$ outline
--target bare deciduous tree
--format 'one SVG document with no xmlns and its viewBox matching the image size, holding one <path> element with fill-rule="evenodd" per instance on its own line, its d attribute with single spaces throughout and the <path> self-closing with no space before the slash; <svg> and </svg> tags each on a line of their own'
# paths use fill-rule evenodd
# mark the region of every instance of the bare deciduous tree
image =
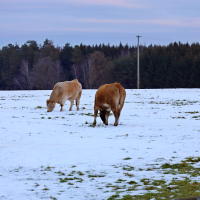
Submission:
<svg viewBox="0 0 200 200">
<path fill-rule="evenodd" d="M 72 66 L 74 77 L 79 80 L 80 78 L 79 66 L 77 64 L 73 64 Z"/>
<path fill-rule="evenodd" d="M 78 64 L 74 64 L 73 67 L 73 71 L 75 78 L 76 78 L 81 81 L 86 89 L 97 88 L 101 85 L 104 84 L 113 82 L 112 81 L 112 76 L 111 72 L 114 66 L 112 62 L 107 58 L 105 56 L 102 52 L 98 51 L 94 51 L 96 52 L 90 54 L 82 60 L 82 62 Z"/>
<path fill-rule="evenodd" d="M 105 56 L 102 52 L 98 51 L 95 51 L 95 52 L 89 55 L 90 59 L 89 63 L 90 68 L 89 73 L 90 78 L 91 88 L 97 88 L 103 84 L 110 83 L 112 82 L 112 76 L 111 71 L 113 68 L 114 67 L 112 62 L 107 58 Z"/>
<path fill-rule="evenodd" d="M 20 66 L 19 70 L 18 75 L 14 77 L 14 84 L 18 87 L 23 90 L 31 90 L 32 88 L 30 77 L 29 68 L 28 61 L 24 60 L 22 60 L 22 64 Z"/>
<path fill-rule="evenodd" d="M 49 57 L 50 56 L 46 57 L 38 59 L 37 63 L 34 65 L 31 74 L 31 81 L 34 88 L 41 89 L 52 89 L 54 85 L 58 82 L 60 77 L 61 67 L 60 62 L 58 61 L 53 62 L 51 58 Z"/>
<path fill-rule="evenodd" d="M 81 65 L 81 67 L 83 75 L 83 79 L 84 85 L 86 89 L 91 89 L 91 59 L 92 58 L 88 57 L 86 58 L 85 58 Z"/>
</svg>

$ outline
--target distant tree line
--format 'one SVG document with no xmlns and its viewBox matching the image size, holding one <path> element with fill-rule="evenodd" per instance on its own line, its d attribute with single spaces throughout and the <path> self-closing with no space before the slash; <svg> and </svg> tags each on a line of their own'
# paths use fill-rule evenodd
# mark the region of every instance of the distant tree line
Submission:
<svg viewBox="0 0 200 200">
<path fill-rule="evenodd" d="M 51 40 L 46 39 L 42 45 L 38 45 L 36 41 L 30 40 L 21 46 L 9 44 L 0 50 L 0 90 L 13 90 L 17 89 L 24 90 L 29 90 L 34 89 L 41 90 L 52 89 L 57 82 L 71 80 L 77 78 L 82 84 L 84 89 L 96 89 L 103 84 L 115 82 L 120 82 L 126 89 L 137 88 L 137 47 L 120 44 L 116 46 L 112 46 L 103 44 L 90 46 L 81 44 L 73 47 L 67 42 L 64 47 L 55 47 Z M 140 46 L 140 88 L 200 88 L 200 47 L 199 43 L 187 44 L 178 43 L 174 42 L 166 46 L 149 45 L 148 47 L 144 46 Z"/>
</svg>

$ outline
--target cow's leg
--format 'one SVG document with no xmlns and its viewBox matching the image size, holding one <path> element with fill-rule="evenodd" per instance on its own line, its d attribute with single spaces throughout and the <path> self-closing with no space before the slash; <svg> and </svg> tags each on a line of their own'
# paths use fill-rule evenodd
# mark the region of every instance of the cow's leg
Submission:
<svg viewBox="0 0 200 200">
<path fill-rule="evenodd" d="M 118 125 L 118 121 L 120 114 L 120 112 L 116 110 L 114 110 L 113 113 L 115 117 L 115 121 L 114 126 L 117 126 Z"/>
<path fill-rule="evenodd" d="M 76 99 L 76 104 L 77 110 L 78 112 L 79 108 L 80 99 Z"/>
<path fill-rule="evenodd" d="M 63 104 L 61 103 L 60 105 L 61 107 L 60 111 L 63 111 Z"/>
<path fill-rule="evenodd" d="M 98 112 L 98 109 L 94 108 L 94 120 L 93 125 L 96 125 L 96 120 Z"/>
<path fill-rule="evenodd" d="M 108 125 L 108 119 L 110 112 L 111 111 L 106 111 L 105 116 L 105 125 Z"/>
<path fill-rule="evenodd" d="M 106 111 L 100 110 L 100 117 L 104 124 L 107 125 L 109 124 L 106 124 L 106 119 L 105 114 L 106 116 Z"/>
<path fill-rule="evenodd" d="M 77 110 L 79 110 L 80 99 L 82 94 L 82 90 L 81 90 L 78 95 L 76 99 L 76 102 Z"/>
<path fill-rule="evenodd" d="M 72 105 L 73 107 L 74 100 L 70 100 L 70 104 L 71 102 L 69 110 L 70 112 L 72 109 Z"/>
</svg>

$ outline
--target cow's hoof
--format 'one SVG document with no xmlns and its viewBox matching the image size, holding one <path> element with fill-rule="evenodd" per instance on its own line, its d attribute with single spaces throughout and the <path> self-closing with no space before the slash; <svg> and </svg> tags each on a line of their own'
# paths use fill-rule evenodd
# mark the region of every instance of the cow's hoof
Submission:
<svg viewBox="0 0 200 200">
<path fill-rule="evenodd" d="M 118 123 L 115 123 L 114 126 L 118 126 Z"/>
</svg>

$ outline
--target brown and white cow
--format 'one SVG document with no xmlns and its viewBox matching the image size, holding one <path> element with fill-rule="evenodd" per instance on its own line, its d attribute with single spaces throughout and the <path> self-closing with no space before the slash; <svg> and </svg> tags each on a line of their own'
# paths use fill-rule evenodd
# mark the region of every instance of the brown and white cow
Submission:
<svg viewBox="0 0 200 200">
<path fill-rule="evenodd" d="M 50 99 L 46 101 L 47 105 L 47 112 L 51 112 L 55 108 L 55 104 L 57 103 L 60 104 L 61 108 L 60 111 L 63 111 L 63 107 L 67 99 L 68 100 L 71 102 L 70 109 L 69 109 L 71 112 L 74 101 L 75 99 L 76 101 L 77 110 L 79 110 L 79 105 L 82 92 L 82 87 L 81 83 L 79 83 L 77 79 L 75 79 L 71 81 L 59 82 L 55 85 L 52 92 L 50 96 Z"/>
<path fill-rule="evenodd" d="M 110 112 L 111 111 L 112 111 L 115 117 L 115 121 L 114 126 L 117 126 L 118 124 L 118 120 L 125 101 L 126 93 L 125 89 L 122 87 L 120 83 L 116 82 L 117 83 L 107 84 L 100 86 L 95 95 L 94 114 L 94 121 L 93 123 L 95 126 L 96 122 L 96 118 L 98 113 L 98 110 L 100 110 L 100 116 L 102 120 L 105 125 L 108 125 L 108 119 Z"/>
</svg>

